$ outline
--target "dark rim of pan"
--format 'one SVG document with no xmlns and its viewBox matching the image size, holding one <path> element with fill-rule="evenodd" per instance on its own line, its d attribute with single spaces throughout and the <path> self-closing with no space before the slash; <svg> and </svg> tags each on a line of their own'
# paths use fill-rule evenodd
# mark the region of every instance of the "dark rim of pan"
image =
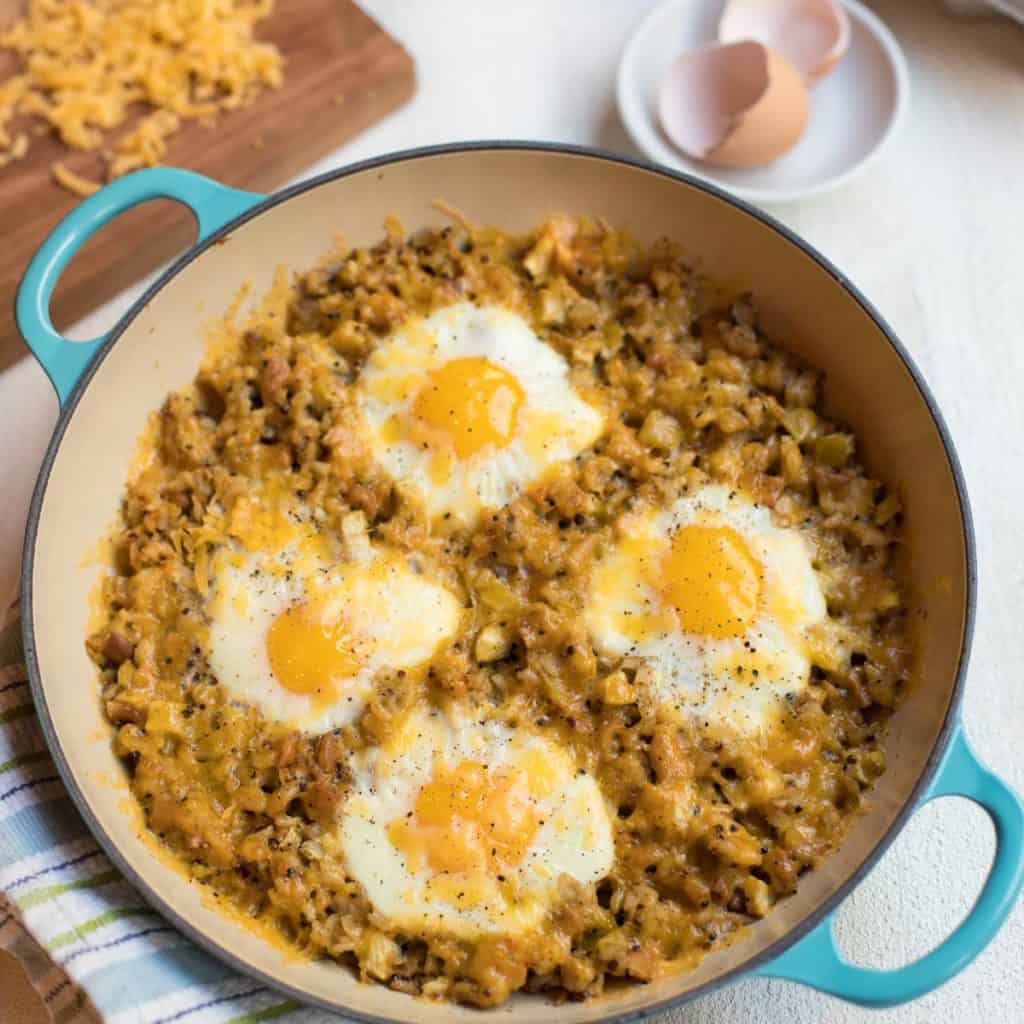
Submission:
<svg viewBox="0 0 1024 1024">
<path fill-rule="evenodd" d="M 528 151 L 575 156 L 634 168 L 690 187 L 742 211 L 803 252 L 825 270 L 873 322 L 897 353 L 926 405 L 938 431 L 955 484 L 965 540 L 966 591 L 962 643 L 955 681 L 944 722 L 924 769 L 889 828 L 849 878 L 795 926 L 756 955 L 703 984 L 640 1009 L 595 1016 L 604 1024 L 624 1024 L 677 1006 L 725 986 L 757 966 L 767 964 L 817 926 L 824 917 L 836 909 L 879 860 L 914 811 L 918 800 L 934 777 L 958 717 L 972 642 L 976 602 L 976 555 L 973 522 L 963 473 L 949 432 L 932 393 L 904 346 L 869 300 L 826 257 L 773 217 L 711 184 L 693 176 L 591 147 L 530 141 L 504 140 L 455 143 L 398 151 L 321 174 L 274 193 L 224 225 L 198 245 L 186 251 L 140 296 L 116 325 L 71 392 L 48 445 L 30 505 L 21 578 L 23 647 L 31 688 L 45 738 L 74 804 L 111 860 L 152 905 L 192 941 L 227 964 L 307 1004 L 339 1012 L 370 1024 L 392 1024 L 395 1018 L 366 1013 L 343 1003 L 321 998 L 283 982 L 248 963 L 200 931 L 146 884 L 100 825 L 67 762 L 54 729 L 38 667 L 34 630 L 32 578 L 39 516 L 52 467 L 66 429 L 86 388 L 107 354 L 149 301 L 197 256 L 252 219 L 298 195 L 334 180 L 398 163 L 444 155 L 488 151 Z"/>
</svg>

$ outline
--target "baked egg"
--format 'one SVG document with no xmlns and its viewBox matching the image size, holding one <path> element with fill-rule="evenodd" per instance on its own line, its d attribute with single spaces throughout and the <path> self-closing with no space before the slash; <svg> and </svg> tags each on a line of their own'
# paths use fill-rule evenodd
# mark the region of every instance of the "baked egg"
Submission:
<svg viewBox="0 0 1024 1024">
<path fill-rule="evenodd" d="M 372 452 L 401 488 L 423 506 L 430 517 L 451 514 L 471 526 L 482 510 L 503 506 L 555 464 L 574 456 L 597 440 L 603 429 L 603 415 L 574 392 L 565 359 L 536 335 L 524 319 L 509 310 L 459 303 L 405 324 L 375 350 L 363 368 L 358 388 L 360 407 Z"/>
<path fill-rule="evenodd" d="M 464 611 L 458 598 L 439 581 L 422 558 L 370 543 L 358 513 L 349 542 L 316 528 L 315 520 L 305 518 L 301 507 L 284 513 L 255 499 L 243 499 L 232 518 L 235 543 L 221 547 L 210 560 L 208 656 L 210 668 L 233 699 L 256 705 L 265 717 L 315 735 L 351 722 L 362 709 L 377 675 L 385 671 L 409 671 L 427 663 L 438 648 L 458 632 Z"/>
<path fill-rule="evenodd" d="M 499 722 L 419 709 L 412 711 L 384 745 L 355 755 L 350 764 L 354 787 L 344 807 L 341 832 L 347 871 L 363 885 L 377 912 L 405 930 L 445 932 L 461 936 L 519 933 L 537 926 L 552 903 L 560 876 L 567 875 L 584 884 L 596 883 L 611 870 L 614 854 L 612 828 L 604 800 L 595 779 L 578 769 L 567 752 L 548 739 Z"/>
<path fill-rule="evenodd" d="M 599 652 L 612 659 L 636 656 L 648 667 L 654 698 L 700 719 L 707 725 L 756 734 L 767 731 L 808 684 L 815 652 L 826 644 L 829 626 L 826 603 L 812 563 L 812 545 L 798 529 L 776 527 L 769 509 L 722 485 L 709 485 L 676 501 L 667 511 L 635 513 L 621 524 L 619 541 L 596 565 L 584 612 L 585 623 Z"/>
</svg>

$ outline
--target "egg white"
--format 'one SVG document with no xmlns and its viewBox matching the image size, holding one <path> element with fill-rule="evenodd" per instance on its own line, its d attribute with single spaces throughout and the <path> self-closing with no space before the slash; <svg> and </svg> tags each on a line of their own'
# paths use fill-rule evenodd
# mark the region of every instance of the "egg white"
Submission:
<svg viewBox="0 0 1024 1024">
<path fill-rule="evenodd" d="M 604 416 L 575 393 L 570 383 L 566 360 L 538 337 L 521 317 L 505 309 L 460 303 L 403 325 L 373 352 L 362 372 L 357 392 L 370 450 L 401 488 L 423 506 L 430 518 L 451 514 L 470 526 L 484 509 L 503 507 L 555 463 L 571 459 L 601 436 Z M 514 435 L 505 447 L 490 446 L 453 463 L 441 479 L 437 471 L 439 454 L 400 435 L 397 440 L 389 434 L 387 424 L 406 421 L 426 374 L 453 360 L 478 356 L 513 375 L 525 396 Z"/>
<path fill-rule="evenodd" d="M 355 719 L 365 705 L 378 672 L 414 668 L 428 661 L 440 645 L 459 631 L 463 610 L 459 600 L 444 586 L 431 580 L 412 559 L 374 546 L 368 560 L 356 563 L 326 560 L 321 552 L 313 555 L 299 544 L 274 553 L 223 549 L 214 560 L 209 614 L 208 663 L 232 699 L 257 706 L 265 717 L 313 735 L 337 728 Z M 353 674 L 324 678 L 320 693 L 297 693 L 286 688 L 276 676 L 268 651 L 268 634 L 275 620 L 289 609 L 311 600 L 321 601 L 331 615 L 344 616 L 346 639 L 358 664 Z"/>
<path fill-rule="evenodd" d="M 495 721 L 480 721 L 465 715 L 446 715 L 416 710 L 385 745 L 354 756 L 350 764 L 354 785 L 342 812 L 341 839 L 348 872 L 363 885 L 376 910 L 397 927 L 416 932 L 443 932 L 467 937 L 484 933 L 516 933 L 536 927 L 553 901 L 559 877 L 565 874 L 584 884 L 595 883 L 609 873 L 615 855 L 611 822 L 600 788 L 591 776 L 577 771 L 570 755 L 548 740 Z M 392 841 L 387 831 L 391 823 L 409 818 L 419 792 L 441 763 L 449 769 L 464 761 L 481 762 L 490 771 L 522 767 L 541 823 L 520 862 L 498 878 L 487 875 L 437 875 L 428 866 L 412 871 L 405 855 Z"/>
<path fill-rule="evenodd" d="M 658 513 L 637 514 L 623 525 L 621 541 L 600 561 L 593 575 L 583 618 L 599 652 L 610 658 L 637 656 L 648 666 L 654 698 L 702 722 L 707 726 L 760 735 L 771 729 L 809 682 L 815 649 L 823 644 L 829 622 L 825 600 L 813 564 L 813 547 L 798 530 L 775 526 L 769 509 L 722 485 L 708 485 Z M 643 553 L 668 544 L 675 531 L 692 524 L 730 527 L 740 535 L 759 566 L 761 592 L 757 615 L 742 636 L 725 638 L 684 632 L 657 587 L 657 573 Z"/>
</svg>

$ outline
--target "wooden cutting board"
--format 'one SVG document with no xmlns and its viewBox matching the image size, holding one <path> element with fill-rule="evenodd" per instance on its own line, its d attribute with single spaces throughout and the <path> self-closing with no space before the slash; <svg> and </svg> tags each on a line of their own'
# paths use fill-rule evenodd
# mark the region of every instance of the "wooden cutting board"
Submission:
<svg viewBox="0 0 1024 1024">
<path fill-rule="evenodd" d="M 409 54 L 351 0 L 278 0 L 273 14 L 257 27 L 258 38 L 276 43 L 285 58 L 285 78 L 282 88 L 266 92 L 249 107 L 220 117 L 212 127 L 189 122 L 170 142 L 166 163 L 198 171 L 233 186 L 258 191 L 271 191 L 407 100 L 415 90 L 414 66 Z M 70 152 L 55 139 L 38 138 L 25 158 L 0 170 L 0 370 L 26 352 L 13 321 L 14 294 L 27 263 L 52 228 L 79 200 L 53 183 L 50 166 L 56 160 L 96 181 L 102 168 L 96 154 Z M 57 328 L 64 328 L 187 247 L 195 234 L 191 215 L 178 204 L 162 201 L 145 204 L 115 221 L 84 246 L 60 280 L 51 312 Z M 11 23 L 22 8 L 22 0 L 0 0 L 0 28 Z M 0 81 L 15 69 L 9 54 L 0 55 Z"/>
</svg>

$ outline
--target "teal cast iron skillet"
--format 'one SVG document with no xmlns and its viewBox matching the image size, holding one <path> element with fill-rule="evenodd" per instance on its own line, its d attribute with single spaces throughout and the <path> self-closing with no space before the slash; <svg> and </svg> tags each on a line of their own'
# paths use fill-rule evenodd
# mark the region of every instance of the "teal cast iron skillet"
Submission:
<svg viewBox="0 0 1024 1024">
<path fill-rule="evenodd" d="M 517 142 L 482 142 L 402 152 L 337 170 L 266 197 L 232 189 L 186 171 L 171 169 L 144 170 L 120 179 L 86 199 L 55 228 L 32 260 L 17 295 L 16 316 L 23 337 L 51 380 L 61 403 L 61 414 L 39 476 L 29 517 L 22 582 L 24 605 L 24 645 L 33 692 L 44 731 L 70 793 L 94 833 L 123 872 L 184 933 L 222 959 L 299 998 L 370 1021 L 395 1018 L 309 991 L 257 967 L 196 927 L 189 916 L 146 883 L 93 810 L 85 782 L 69 763 L 68 743 L 54 726 L 53 692 L 41 676 L 40 657 L 46 639 L 36 634 L 37 610 L 33 606 L 40 517 L 54 463 L 71 422 L 99 367 L 148 305 L 196 259 L 265 212 L 348 177 L 458 154 L 487 160 L 505 154 L 555 155 L 599 162 L 614 174 L 631 168 L 682 185 L 751 219 L 813 260 L 875 324 L 911 376 L 940 436 L 958 499 L 966 561 L 963 639 L 949 706 L 925 766 L 885 832 L 851 875 L 808 915 L 750 957 L 708 981 L 633 1010 L 601 1010 L 599 999 L 590 1020 L 625 1020 L 662 1010 L 747 974 L 792 980 L 862 1005 L 879 1007 L 900 1004 L 933 990 L 965 968 L 991 940 L 1011 910 L 1024 880 L 1024 812 L 1014 792 L 980 763 L 964 735 L 959 710 L 970 645 L 976 595 L 974 539 L 966 490 L 954 447 L 934 399 L 909 355 L 873 307 L 836 268 L 804 241 L 760 211 L 699 180 L 590 149 Z M 936 797 L 963 796 L 982 806 L 996 827 L 996 856 L 981 894 L 965 920 L 935 949 L 909 965 L 885 971 L 855 966 L 841 957 L 834 940 L 832 920 L 843 898 L 872 867 L 913 812 Z M 68 262 L 91 235 L 122 213 L 151 199 L 172 199 L 191 209 L 198 226 L 198 241 L 157 280 L 109 333 L 86 342 L 69 342 L 54 328 L 48 312 L 54 288 Z"/>
</svg>

